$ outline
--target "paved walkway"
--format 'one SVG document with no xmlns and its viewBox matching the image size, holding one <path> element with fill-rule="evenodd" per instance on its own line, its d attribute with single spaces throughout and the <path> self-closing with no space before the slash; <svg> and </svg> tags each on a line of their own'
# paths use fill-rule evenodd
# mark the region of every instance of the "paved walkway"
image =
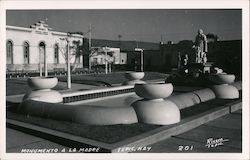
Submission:
<svg viewBox="0 0 250 160">
<path fill-rule="evenodd" d="M 152 149 L 149 152 L 179 152 L 177 153 L 184 152 L 241 152 L 242 144 L 242 114 L 241 109 L 231 114 L 226 115 L 210 122 L 200 126 L 187 132 L 181 134 L 151 145 Z M 57 149 L 60 151 L 65 148 L 67 151 L 68 147 L 63 146 L 50 141 L 21 132 L 13 129 L 7 128 L 7 135 L 6 139 L 7 147 L 7 152 L 14 152 L 18 153 L 22 151 L 22 149 Z M 221 144 L 222 145 L 212 146 L 210 144 L 210 147 L 206 146 L 209 138 L 214 138 L 212 139 L 217 140 L 221 138 L 226 141 Z"/>
<path fill-rule="evenodd" d="M 152 149 L 151 148 L 150 152 L 161 152 L 165 153 L 172 152 L 170 153 L 193 152 L 241 152 L 242 146 L 242 110 L 239 110 L 231 114 L 226 115 L 217 119 L 202 125 L 196 128 L 176 136 L 172 136 L 172 137 L 157 143 L 151 145 Z M 217 143 L 217 145 L 213 145 L 207 141 L 212 140 L 225 140 L 225 142 Z"/>
<path fill-rule="evenodd" d="M 12 129 L 8 128 L 6 130 L 6 152 L 15 153 L 19 153 L 25 150 L 26 149 L 57 149 L 61 151 L 63 148 L 67 149 L 67 147 L 63 146 L 47 140 L 37 137 Z"/>
</svg>

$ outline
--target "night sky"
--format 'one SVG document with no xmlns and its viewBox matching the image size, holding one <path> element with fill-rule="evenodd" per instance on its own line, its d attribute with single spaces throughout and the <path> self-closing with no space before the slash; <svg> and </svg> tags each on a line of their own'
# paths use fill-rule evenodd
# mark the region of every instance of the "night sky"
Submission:
<svg viewBox="0 0 250 160">
<path fill-rule="evenodd" d="M 88 32 L 89 23 L 93 26 L 92 35 L 93 39 L 103 39 L 118 40 L 118 35 L 122 35 L 121 40 L 133 40 L 153 42 L 157 43 L 162 39 L 164 42 L 171 41 L 177 42 L 181 40 L 193 40 L 199 28 L 202 28 L 206 34 L 211 33 L 218 35 L 219 40 L 229 40 L 242 39 L 242 14 L 241 10 L 231 9 L 217 9 L 219 10 L 211 9 L 201 9 L 197 10 L 191 9 L 153 9 L 155 10 L 143 9 L 132 10 L 127 9 L 119 10 L 7 10 L 7 25 L 11 25 L 24 27 L 28 27 L 40 20 L 45 20 L 53 30 L 68 32 L 80 31 L 85 33 Z"/>
</svg>

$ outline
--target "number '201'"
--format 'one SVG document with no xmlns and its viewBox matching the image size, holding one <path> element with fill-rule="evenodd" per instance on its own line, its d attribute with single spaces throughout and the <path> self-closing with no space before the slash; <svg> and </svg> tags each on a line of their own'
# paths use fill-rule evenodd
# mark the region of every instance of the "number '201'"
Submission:
<svg viewBox="0 0 250 160">
<path fill-rule="evenodd" d="M 192 149 L 194 148 L 192 144 L 191 146 L 187 145 L 185 146 L 181 145 L 178 147 L 178 151 L 187 151 L 194 150 Z"/>
</svg>

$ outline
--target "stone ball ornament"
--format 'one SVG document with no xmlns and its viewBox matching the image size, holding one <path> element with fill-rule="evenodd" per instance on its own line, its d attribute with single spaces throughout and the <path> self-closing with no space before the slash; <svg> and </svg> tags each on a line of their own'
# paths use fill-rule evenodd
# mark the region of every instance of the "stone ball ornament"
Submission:
<svg viewBox="0 0 250 160">
<path fill-rule="evenodd" d="M 63 98 L 61 94 L 57 91 L 51 89 L 53 88 L 57 85 L 58 81 L 59 80 L 55 77 L 29 77 L 27 81 L 28 86 L 32 89 L 32 91 L 28 93 L 27 92 L 23 98 L 23 101 L 28 100 L 32 100 L 46 102 L 55 103 L 59 103 L 63 102 Z"/>
<path fill-rule="evenodd" d="M 173 91 L 173 87 L 172 83 L 148 83 L 146 84 L 136 84 L 134 90 L 135 88 L 135 93 L 139 96 L 146 99 L 161 99 L 167 97 L 171 95 Z"/>
<path fill-rule="evenodd" d="M 124 74 L 125 78 L 127 78 L 129 80 L 133 80 L 142 79 L 145 75 L 145 73 L 143 72 L 127 72 Z"/>
<path fill-rule="evenodd" d="M 35 90 L 50 89 L 55 87 L 57 85 L 58 81 L 59 80 L 55 77 L 32 77 L 28 78 L 27 82 L 30 88 L 33 88 L 31 89 Z"/>
<path fill-rule="evenodd" d="M 135 92 L 136 94 L 144 99 L 139 100 L 131 104 L 133 105 L 130 105 L 134 108 L 138 118 L 138 122 L 149 124 L 160 125 L 167 125 L 176 123 L 180 122 L 180 111 L 176 104 L 169 100 L 165 100 L 162 98 L 165 98 L 169 96 L 173 91 L 173 87 L 171 83 L 163 83 L 161 84 L 135 84 Z"/>
<path fill-rule="evenodd" d="M 145 82 L 141 80 L 145 75 L 145 73 L 143 72 L 136 72 L 130 71 L 132 72 L 126 72 L 124 75 L 124 77 L 128 80 L 124 82 L 123 81 L 123 85 L 131 85 L 140 84 L 144 84 Z"/>
<path fill-rule="evenodd" d="M 229 74 L 224 73 L 220 74 L 215 74 L 209 75 L 209 80 L 215 84 L 216 85 L 211 86 L 211 88 L 215 94 L 216 96 L 216 98 L 223 99 L 234 99 L 239 98 L 239 91 L 235 86 L 231 85 L 234 81 L 235 79 L 235 75 L 233 74 Z"/>
</svg>

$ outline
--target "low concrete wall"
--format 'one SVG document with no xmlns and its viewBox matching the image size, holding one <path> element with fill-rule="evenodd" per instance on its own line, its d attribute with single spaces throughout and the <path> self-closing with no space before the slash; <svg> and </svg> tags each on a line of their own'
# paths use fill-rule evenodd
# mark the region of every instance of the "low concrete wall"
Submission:
<svg viewBox="0 0 250 160">
<path fill-rule="evenodd" d="M 100 125 L 125 124 L 138 123 L 137 115 L 133 107 L 109 107 L 97 106 L 79 105 L 71 106 L 73 105 L 57 104 L 53 103 L 41 102 L 31 100 L 27 100 L 22 102 L 19 108 L 20 112 L 29 115 L 55 119 L 85 124 Z M 183 109 L 203 102 L 217 98 L 215 93 L 209 88 L 199 90 L 195 91 L 171 96 L 165 99 L 171 101 L 177 105 L 179 109 Z M 83 95 L 103 92 L 104 93 L 110 92 L 114 92 L 118 90 L 129 89 L 133 88 L 133 86 L 123 86 L 119 87 L 114 87 L 103 89 L 76 92 L 74 93 L 65 93 L 62 97 L 73 96 L 79 96 Z M 241 82 L 237 82 L 233 84 L 239 87 L 241 90 Z"/>
<path fill-rule="evenodd" d="M 58 103 L 59 104 L 52 103 L 42 102 L 31 100 L 27 100 L 23 102 L 22 102 L 20 106 L 19 107 L 19 111 L 24 114 L 28 115 L 54 119 L 84 124 L 95 125 L 104 125 L 123 124 L 127 124 L 136 123 L 138 122 L 136 113 L 132 107 L 110 107 L 96 106 L 78 105 L 74 105 L 76 106 L 62 104 Z"/>
<path fill-rule="evenodd" d="M 169 100 L 173 102 L 177 105 L 179 109 L 183 109 L 200 103 L 200 101 L 199 97 L 195 94 L 191 92 L 187 92 L 189 93 L 178 94 L 180 95 L 174 95 L 167 98 L 165 99 L 168 100 Z"/>
<path fill-rule="evenodd" d="M 199 98 L 201 102 L 205 102 L 209 100 L 215 99 L 216 98 L 215 94 L 211 89 L 207 88 L 203 89 L 194 91 L 192 92 L 197 95 Z"/>
</svg>

